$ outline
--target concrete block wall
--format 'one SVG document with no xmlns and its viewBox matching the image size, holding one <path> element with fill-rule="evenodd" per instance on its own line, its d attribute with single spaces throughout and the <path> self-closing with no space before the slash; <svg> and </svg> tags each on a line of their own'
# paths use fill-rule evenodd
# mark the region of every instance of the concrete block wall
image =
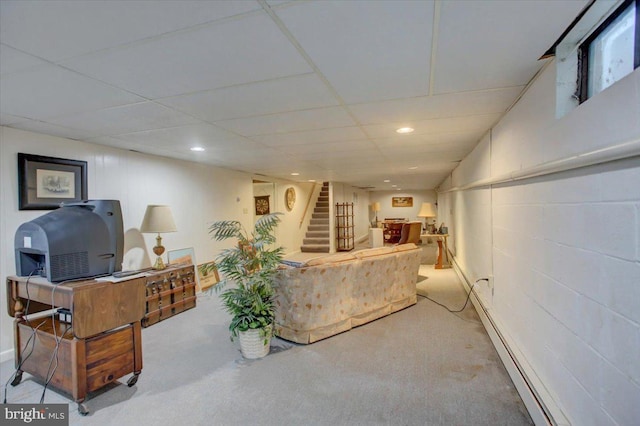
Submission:
<svg viewBox="0 0 640 426">
<path fill-rule="evenodd" d="M 510 346 L 514 347 L 539 382 L 547 402 L 558 408 L 571 425 L 640 425 L 640 252 L 640 156 L 506 183 L 439 193 L 439 205 L 452 205 L 456 261 L 469 280 L 484 274 L 494 274 L 493 292 L 483 283 L 476 287 L 479 297 Z M 560 119 L 555 119 L 555 67 L 552 62 L 531 86 L 524 96 L 441 186 L 441 191 L 500 176 L 559 159 L 640 139 L 640 69 Z"/>
</svg>

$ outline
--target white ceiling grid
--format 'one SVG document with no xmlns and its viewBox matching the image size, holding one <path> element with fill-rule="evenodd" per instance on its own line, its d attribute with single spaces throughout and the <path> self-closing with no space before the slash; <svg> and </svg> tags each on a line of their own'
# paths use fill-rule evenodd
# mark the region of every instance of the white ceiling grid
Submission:
<svg viewBox="0 0 640 426">
<path fill-rule="evenodd" d="M 543 64 L 538 59 L 586 4 L 588 0 L 524 1 L 152 1 L 4 1 L 0 2 L 0 124 L 12 127 L 281 178 L 329 180 L 378 189 L 431 189 L 441 182 L 489 129 L 505 113 Z M 394 131 L 403 125 L 416 128 L 413 134 L 399 135 Z M 207 151 L 195 154 L 188 149 L 198 144 Z"/>
</svg>

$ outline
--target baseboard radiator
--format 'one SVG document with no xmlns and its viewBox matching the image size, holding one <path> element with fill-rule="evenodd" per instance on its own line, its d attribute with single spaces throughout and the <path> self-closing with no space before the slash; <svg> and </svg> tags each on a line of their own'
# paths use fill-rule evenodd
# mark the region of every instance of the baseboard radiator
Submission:
<svg viewBox="0 0 640 426">
<path fill-rule="evenodd" d="M 502 333 L 499 322 L 493 317 L 480 298 L 472 291 L 471 300 L 489 336 L 529 413 L 535 425 L 569 426 L 570 422 L 566 418 L 534 371 L 520 351 L 514 345 L 509 343 L 509 338 Z M 453 267 L 467 291 L 470 291 L 472 284 L 467 278 L 457 263 L 455 258 L 451 254 L 449 259 L 453 259 Z"/>
</svg>

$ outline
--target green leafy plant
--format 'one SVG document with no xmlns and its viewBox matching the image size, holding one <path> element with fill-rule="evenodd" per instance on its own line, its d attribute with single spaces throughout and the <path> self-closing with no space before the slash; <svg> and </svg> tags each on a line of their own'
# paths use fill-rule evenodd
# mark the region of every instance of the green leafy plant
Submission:
<svg viewBox="0 0 640 426">
<path fill-rule="evenodd" d="M 279 213 L 272 213 L 259 217 L 252 232 L 248 233 L 239 221 L 217 221 L 210 226 L 209 232 L 214 240 L 219 241 L 232 238 L 238 241 L 236 246 L 225 249 L 217 256 L 215 265 L 203 265 L 201 272 L 208 273 L 209 268 L 217 267 L 223 275 L 223 279 L 214 288 L 219 292 L 231 281 L 236 287 L 227 288 L 220 294 L 225 310 L 233 316 L 229 328 L 232 340 L 242 331 L 257 329 L 263 330 L 265 339 L 273 327 L 269 328 L 273 323 L 274 317 L 273 289 L 272 282 L 283 255 L 283 247 L 273 247 L 276 241 L 274 231 L 280 221 Z"/>
</svg>

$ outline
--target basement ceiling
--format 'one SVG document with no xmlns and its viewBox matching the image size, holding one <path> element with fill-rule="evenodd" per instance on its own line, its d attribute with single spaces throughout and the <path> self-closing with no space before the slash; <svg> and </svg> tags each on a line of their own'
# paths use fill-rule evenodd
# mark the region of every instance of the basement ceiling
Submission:
<svg viewBox="0 0 640 426">
<path fill-rule="evenodd" d="M 548 1 L 178 1 L 1 1 L 0 6 L 0 123 L 9 127 L 296 181 L 335 181 L 378 190 L 396 189 L 409 190 L 433 189 L 445 178 L 511 106 L 546 61 L 539 59 L 584 7 L 588 0 Z M 395 129 L 408 126 L 416 131 L 401 136 Z M 204 147 L 204 152 L 189 151 L 194 146 Z"/>
</svg>

